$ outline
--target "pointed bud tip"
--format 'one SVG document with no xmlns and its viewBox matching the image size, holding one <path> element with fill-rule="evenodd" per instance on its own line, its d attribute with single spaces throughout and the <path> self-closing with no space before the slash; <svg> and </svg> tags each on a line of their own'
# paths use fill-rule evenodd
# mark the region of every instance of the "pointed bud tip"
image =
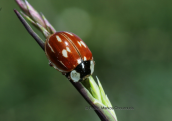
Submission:
<svg viewBox="0 0 172 121">
<path fill-rule="evenodd" d="M 28 10 L 33 9 L 30 7 L 32 7 L 27 0 L 24 1 L 28 9 Z"/>
<path fill-rule="evenodd" d="M 20 4 L 21 1 L 19 0 L 14 0 L 18 3 L 16 4 Z"/>
<path fill-rule="evenodd" d="M 13 8 L 14 12 L 18 12 L 15 8 L 14 10 Z"/>
<path fill-rule="evenodd" d="M 23 0 L 26 1 L 24 2 L 28 4 L 29 2 L 27 0 Z"/>
<path fill-rule="evenodd" d="M 16 15 L 20 15 L 20 14 L 15 8 L 14 11 L 16 14 Z"/>
</svg>

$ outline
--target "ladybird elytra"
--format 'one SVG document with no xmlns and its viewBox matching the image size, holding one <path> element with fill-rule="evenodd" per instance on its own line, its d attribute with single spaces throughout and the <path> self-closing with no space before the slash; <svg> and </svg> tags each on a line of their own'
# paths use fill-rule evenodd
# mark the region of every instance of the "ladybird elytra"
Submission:
<svg viewBox="0 0 172 121">
<path fill-rule="evenodd" d="M 75 82 L 81 81 L 91 75 L 94 71 L 94 63 L 91 51 L 90 50 L 83 40 L 81 39 L 76 35 L 70 32 L 67 32 L 63 31 L 61 32 L 57 32 L 52 35 L 46 40 L 45 45 L 45 51 L 46 55 L 49 60 L 50 64 L 56 69 L 64 74 L 70 79 L 71 79 Z"/>
</svg>

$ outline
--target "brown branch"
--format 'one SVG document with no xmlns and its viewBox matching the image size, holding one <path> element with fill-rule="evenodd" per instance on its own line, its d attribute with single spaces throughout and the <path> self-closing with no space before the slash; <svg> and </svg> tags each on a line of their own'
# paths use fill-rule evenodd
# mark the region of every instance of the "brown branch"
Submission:
<svg viewBox="0 0 172 121">
<path fill-rule="evenodd" d="M 106 115 L 106 114 L 101 111 L 103 110 L 99 110 L 97 109 L 100 108 L 95 105 L 90 97 L 90 93 L 89 92 L 80 82 L 76 83 L 71 80 L 69 80 L 72 84 L 78 91 L 83 97 L 92 107 L 101 120 L 102 121 L 110 121 L 110 120 Z M 32 29 L 29 25 L 17 10 L 14 10 L 14 11 L 24 26 L 29 33 L 35 40 L 43 50 L 44 52 L 45 50 L 45 44 L 39 37 Z"/>
</svg>

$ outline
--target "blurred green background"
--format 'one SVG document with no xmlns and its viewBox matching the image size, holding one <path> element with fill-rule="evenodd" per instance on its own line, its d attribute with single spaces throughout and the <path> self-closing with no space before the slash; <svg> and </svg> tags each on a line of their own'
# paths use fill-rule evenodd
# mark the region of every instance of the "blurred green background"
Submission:
<svg viewBox="0 0 172 121">
<path fill-rule="evenodd" d="M 119 121 L 146 121 L 150 120 L 163 121 L 171 121 L 172 117 L 172 54 L 172 1 L 168 0 L 105 0 L 35 0 L 33 1 L 29 0 L 35 9 L 43 13 L 56 29 L 58 31 L 69 31 L 74 33 L 81 37 L 89 47 L 93 54 L 96 63 L 95 70 L 93 77 L 98 76 L 103 86 L 106 93 L 111 101 L 113 106 L 126 107 L 134 107 L 134 110 L 117 110 L 115 111 Z M 31 36 L 27 32 L 14 13 L 13 8 L 20 10 L 14 0 L 0 0 L 0 7 L 2 7 L 0 13 L 0 101 L 0 121 L 58 121 L 62 120 L 67 121 L 99 121 L 97 115 L 91 110 L 85 110 L 87 103 L 76 90 L 62 74 L 49 66 L 48 61 L 44 53 Z M 37 30 L 37 32 L 42 36 Z"/>
</svg>

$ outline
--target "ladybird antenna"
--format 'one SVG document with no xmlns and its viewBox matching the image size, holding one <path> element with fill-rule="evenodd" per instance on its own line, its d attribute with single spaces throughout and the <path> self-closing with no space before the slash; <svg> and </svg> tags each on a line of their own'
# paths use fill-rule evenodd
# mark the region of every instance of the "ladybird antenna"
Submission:
<svg viewBox="0 0 172 121">
<path fill-rule="evenodd" d="M 33 30 L 25 20 L 19 12 L 15 9 L 14 10 L 14 11 L 19 19 L 22 23 L 31 36 L 34 38 L 41 48 L 45 51 L 45 44 L 42 40 Z"/>
</svg>

